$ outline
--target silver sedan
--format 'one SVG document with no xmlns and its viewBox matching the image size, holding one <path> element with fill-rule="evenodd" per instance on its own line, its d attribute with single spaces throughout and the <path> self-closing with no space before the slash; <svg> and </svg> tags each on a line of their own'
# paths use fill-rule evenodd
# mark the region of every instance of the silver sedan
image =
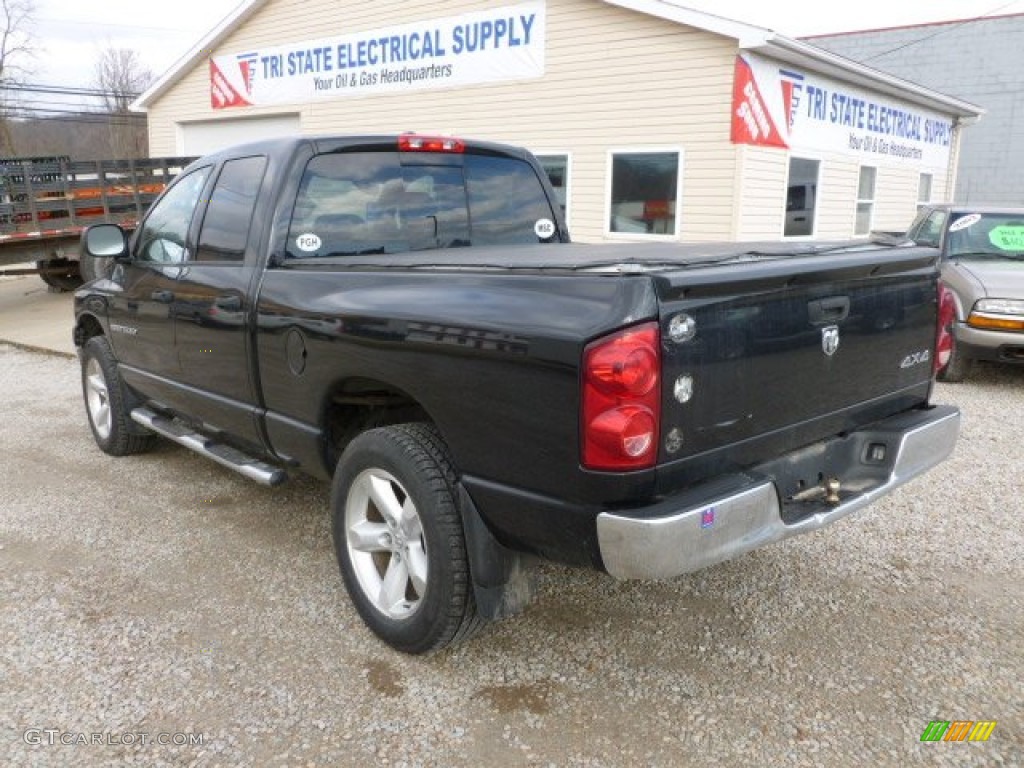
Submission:
<svg viewBox="0 0 1024 768">
<path fill-rule="evenodd" d="M 944 204 L 927 206 L 921 209 L 906 236 L 921 245 L 931 245 L 941 249 L 941 278 L 953 293 L 956 301 L 957 319 L 953 329 L 954 347 L 952 355 L 938 378 L 944 381 L 960 381 L 969 373 L 975 359 L 1024 364 L 1024 209 L 980 207 Z"/>
</svg>

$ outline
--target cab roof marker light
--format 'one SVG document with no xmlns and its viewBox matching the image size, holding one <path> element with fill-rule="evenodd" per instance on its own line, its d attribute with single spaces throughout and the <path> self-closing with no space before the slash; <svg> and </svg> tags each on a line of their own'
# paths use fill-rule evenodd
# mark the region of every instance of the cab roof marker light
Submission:
<svg viewBox="0 0 1024 768">
<path fill-rule="evenodd" d="M 406 134 L 399 137 L 398 141 L 399 151 L 416 152 L 444 152 L 456 154 L 461 154 L 465 152 L 465 143 L 459 139 L 447 137 L 424 136 L 413 134 Z"/>
</svg>

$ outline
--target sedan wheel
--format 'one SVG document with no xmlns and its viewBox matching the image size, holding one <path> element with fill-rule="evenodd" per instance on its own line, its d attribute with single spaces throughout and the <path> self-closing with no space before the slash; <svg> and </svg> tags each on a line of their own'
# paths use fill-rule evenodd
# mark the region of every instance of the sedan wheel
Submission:
<svg viewBox="0 0 1024 768">
<path fill-rule="evenodd" d="M 973 367 L 973 361 L 969 358 L 964 357 L 959 348 L 959 345 L 954 341 L 949 360 L 946 366 L 938 372 L 937 379 L 940 381 L 950 383 L 962 382 L 970 373 Z"/>
</svg>

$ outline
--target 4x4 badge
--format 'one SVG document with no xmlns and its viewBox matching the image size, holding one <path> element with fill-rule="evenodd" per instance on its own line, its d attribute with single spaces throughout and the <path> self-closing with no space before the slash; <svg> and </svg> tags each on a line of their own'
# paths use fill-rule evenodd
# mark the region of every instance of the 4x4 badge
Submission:
<svg viewBox="0 0 1024 768">
<path fill-rule="evenodd" d="M 822 348 L 825 355 L 830 356 L 834 355 L 838 348 L 840 343 L 839 328 L 835 325 L 822 328 Z"/>
</svg>

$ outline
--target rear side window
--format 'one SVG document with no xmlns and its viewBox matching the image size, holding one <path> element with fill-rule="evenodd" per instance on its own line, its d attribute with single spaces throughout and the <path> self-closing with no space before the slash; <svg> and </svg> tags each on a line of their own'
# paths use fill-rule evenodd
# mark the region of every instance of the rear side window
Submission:
<svg viewBox="0 0 1024 768">
<path fill-rule="evenodd" d="M 540 181 L 529 164 L 510 158 L 465 155 L 462 164 L 426 165 L 417 163 L 403 165 L 398 152 L 356 152 L 315 156 L 310 160 L 301 181 L 289 230 L 287 254 L 290 258 L 367 255 L 491 244 L 535 243 L 550 240 L 554 234 L 553 217 Z M 538 219 L 546 221 L 552 227 L 537 226 Z"/>
<path fill-rule="evenodd" d="M 239 261 L 243 259 L 258 193 L 266 165 L 266 159 L 263 155 L 231 160 L 225 163 L 216 181 L 202 226 L 196 260 L 205 261 Z"/>
</svg>

